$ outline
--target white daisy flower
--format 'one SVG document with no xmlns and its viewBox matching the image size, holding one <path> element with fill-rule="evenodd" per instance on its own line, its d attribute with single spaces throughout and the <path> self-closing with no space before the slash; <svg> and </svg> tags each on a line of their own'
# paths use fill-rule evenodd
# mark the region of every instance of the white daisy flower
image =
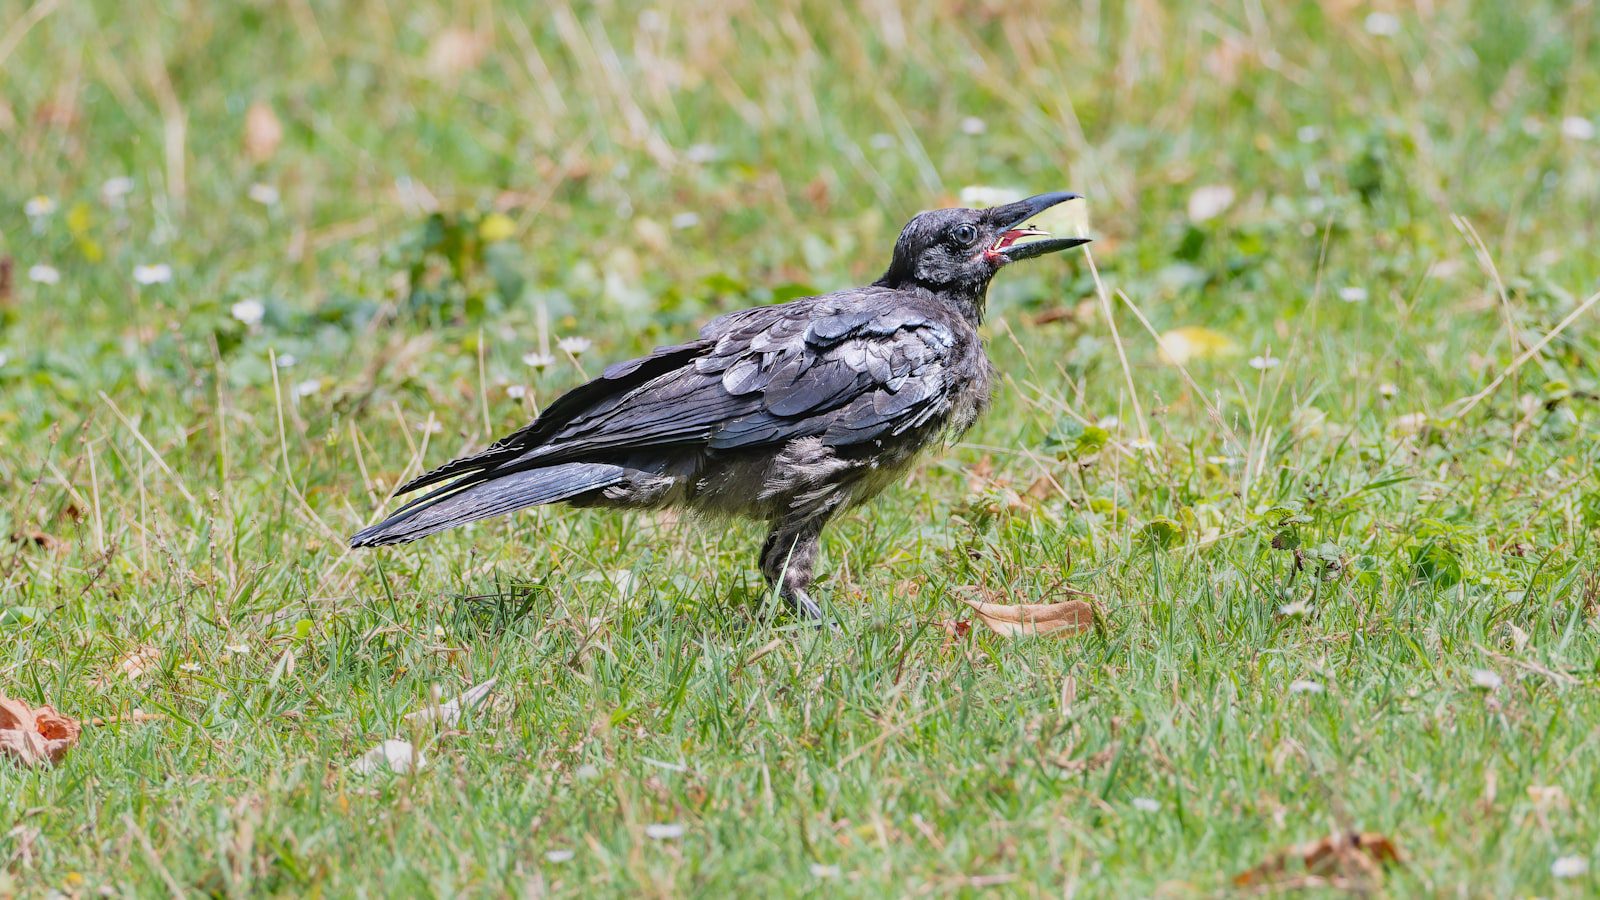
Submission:
<svg viewBox="0 0 1600 900">
<path fill-rule="evenodd" d="M 558 339 L 557 344 L 559 349 L 573 356 L 581 355 L 592 347 L 592 341 L 587 338 L 575 336 Z"/>
<path fill-rule="evenodd" d="M 38 195 L 27 200 L 24 206 L 24 211 L 29 218 L 41 218 L 51 215 L 58 208 L 54 198 L 42 195 Z"/>
<path fill-rule="evenodd" d="M 695 227 L 701 223 L 701 219 L 699 215 L 693 212 L 686 211 L 674 215 L 671 220 L 671 228 L 678 230 L 683 230 Z"/>
<path fill-rule="evenodd" d="M 167 283 L 172 280 L 173 274 L 170 265 L 163 263 L 146 264 L 134 266 L 133 274 L 134 280 L 141 285 L 151 285 Z"/>
<path fill-rule="evenodd" d="M 542 371 L 555 363 L 555 358 L 551 355 L 535 351 L 522 355 L 522 362 L 538 371 Z"/>
<path fill-rule="evenodd" d="M 1486 691 L 1492 691 L 1502 686 L 1503 680 L 1496 672 L 1486 669 L 1474 669 L 1470 674 L 1471 681 L 1474 687 Z"/>
<path fill-rule="evenodd" d="M 180 664 L 178 668 L 187 673 L 198 673 L 203 670 L 200 664 L 191 661 Z"/>
<path fill-rule="evenodd" d="M 1262 371 L 1273 368 L 1279 365 L 1281 361 L 1269 354 L 1256 356 L 1250 359 L 1248 364 L 1251 368 Z"/>
<path fill-rule="evenodd" d="M 1359 303 L 1364 302 L 1369 299 L 1369 292 L 1365 288 L 1358 286 L 1345 286 L 1339 288 L 1337 292 L 1339 299 L 1347 303 Z"/>
<path fill-rule="evenodd" d="M 1324 686 L 1319 682 L 1306 679 L 1297 679 L 1289 685 L 1288 690 L 1291 695 L 1302 694 L 1320 694 L 1324 692 Z"/>
<path fill-rule="evenodd" d="M 567 862 L 574 858 L 574 851 L 570 849 L 553 849 L 546 852 L 545 857 L 548 862 L 556 864 Z"/>
<path fill-rule="evenodd" d="M 255 183 L 250 186 L 247 192 L 248 199 L 264 206 L 275 206 L 280 200 L 279 190 L 274 186 L 262 183 Z"/>
<path fill-rule="evenodd" d="M 1579 856 L 1563 856 L 1554 861 L 1551 868 L 1552 877 L 1564 879 L 1574 878 L 1582 875 L 1587 872 L 1589 867 L 1587 859 Z"/>
<path fill-rule="evenodd" d="M 1595 123 L 1590 119 L 1578 116 L 1570 116 L 1563 119 L 1561 128 L 1563 136 L 1573 140 L 1586 141 L 1594 139 L 1597 133 Z"/>
<path fill-rule="evenodd" d="M 1378 392 L 1382 397 L 1391 398 L 1397 394 L 1397 386 L 1391 383 L 1385 382 L 1378 385 Z"/>
<path fill-rule="evenodd" d="M 291 353 L 284 353 L 276 356 L 274 361 L 278 369 L 285 369 L 294 366 L 299 360 Z"/>
<path fill-rule="evenodd" d="M 685 833 L 685 828 L 682 824 L 674 823 L 658 823 L 645 826 L 645 835 L 653 840 L 674 840 L 682 837 Z"/>
<path fill-rule="evenodd" d="M 1134 450 L 1146 452 L 1152 452 L 1156 450 L 1157 446 L 1155 442 L 1144 438 L 1132 440 L 1129 446 Z"/>
<path fill-rule="evenodd" d="M 1233 205 L 1236 195 L 1234 189 L 1227 185 L 1209 185 L 1196 188 L 1189 197 L 1187 208 L 1188 217 L 1194 222 L 1204 222 L 1218 217 Z"/>
<path fill-rule="evenodd" d="M 968 135 L 975 136 L 984 134 L 987 130 L 987 125 L 984 120 L 975 116 L 969 116 L 962 119 L 960 123 L 960 127 L 963 133 Z"/>
<path fill-rule="evenodd" d="M 714 161 L 722 154 L 717 146 L 707 143 L 696 143 L 688 148 L 685 155 L 690 162 L 697 164 L 706 164 Z"/>
<path fill-rule="evenodd" d="M 29 267 L 28 274 L 30 280 L 36 283 L 48 285 L 54 285 L 59 283 L 61 277 L 58 269 L 46 264 L 37 264 Z"/>
<path fill-rule="evenodd" d="M 135 181 L 129 176 L 118 176 L 106 180 L 101 187 L 101 196 L 104 202 L 110 205 L 118 205 L 135 189 Z"/>
<path fill-rule="evenodd" d="M 1282 605 L 1278 610 L 1280 615 L 1291 618 L 1303 617 L 1309 615 L 1311 610 L 1309 604 L 1302 600 L 1298 600 Z"/>
<path fill-rule="evenodd" d="M 234 303 L 230 308 L 230 313 L 233 318 L 246 325 L 251 326 L 259 324 L 264 318 L 265 310 L 263 303 L 258 299 L 248 298 Z"/>
<path fill-rule="evenodd" d="M 322 388 L 322 384 L 321 379 L 310 379 L 297 383 L 294 388 L 294 392 L 297 397 L 306 397 L 314 395 L 320 392 Z"/>
<path fill-rule="evenodd" d="M 506 396 L 513 399 L 523 399 L 526 395 L 526 387 L 522 385 L 511 385 L 506 388 Z"/>
<path fill-rule="evenodd" d="M 1399 18 L 1391 13 L 1381 12 L 1373 12 L 1367 16 L 1364 22 L 1364 28 L 1370 34 L 1382 37 L 1390 37 L 1398 34 L 1401 29 L 1401 23 Z"/>
<path fill-rule="evenodd" d="M 1131 800 L 1132 807 L 1144 812 L 1158 812 L 1161 808 L 1161 804 L 1157 801 L 1153 799 L 1144 797 L 1136 797 Z"/>
</svg>

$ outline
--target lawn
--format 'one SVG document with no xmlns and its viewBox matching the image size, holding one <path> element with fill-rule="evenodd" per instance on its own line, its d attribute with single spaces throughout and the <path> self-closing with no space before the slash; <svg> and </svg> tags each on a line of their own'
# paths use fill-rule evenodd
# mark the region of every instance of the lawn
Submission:
<svg viewBox="0 0 1600 900">
<path fill-rule="evenodd" d="M 1593 306 L 1600 286 L 1600 18 L 1592 2 L 819 2 L 604 3 L 172 2 L 8 0 L 0 20 L 0 692 L 84 720 L 83 739 L 54 767 L 0 766 L 0 894 L 131 895 L 1195 895 L 1302 888 L 1410 895 L 1585 896 L 1600 890 L 1600 335 Z M 1095 244 L 1007 269 L 993 288 L 985 330 L 1002 385 L 979 427 L 828 532 L 819 591 L 839 630 L 797 624 L 764 592 L 754 560 L 761 529 L 653 515 L 545 508 L 376 552 L 345 549 L 402 480 L 517 427 L 586 373 L 688 335 L 715 313 L 871 281 L 912 213 L 967 198 L 1060 189 L 1082 192 Z M 1385 867 L 1352 863 L 1236 888 L 1234 878 L 1291 846 L 1350 831 L 1387 836 L 1404 858 Z M 1089 592 L 1096 625 L 1082 634 L 1007 638 L 978 623 L 962 598 L 1052 603 Z M 448 727 L 404 716 L 493 679 L 487 698 Z M 384 739 L 411 741 L 423 764 L 399 774 L 352 765 Z"/>
</svg>

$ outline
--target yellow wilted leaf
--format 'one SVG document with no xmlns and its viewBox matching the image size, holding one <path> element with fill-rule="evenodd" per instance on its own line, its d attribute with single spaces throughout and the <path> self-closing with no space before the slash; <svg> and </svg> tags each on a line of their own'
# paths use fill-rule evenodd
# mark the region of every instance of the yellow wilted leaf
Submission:
<svg viewBox="0 0 1600 900">
<path fill-rule="evenodd" d="M 964 597 L 962 601 L 972 608 L 982 622 L 996 633 L 1011 637 L 1017 636 L 1054 634 L 1064 636 L 1081 633 L 1093 627 L 1094 619 L 1093 607 L 1085 601 L 1076 599 L 1056 603 L 1007 605 L 990 602 L 986 599 Z"/>
<path fill-rule="evenodd" d="M 492 243 L 507 240 L 515 234 L 515 222 L 504 213 L 494 212 L 484 217 L 479 223 L 478 230 L 480 238 L 486 242 Z"/>
<path fill-rule="evenodd" d="M 283 138 L 283 128 L 278 118 L 270 105 L 262 101 L 255 101 L 247 110 L 244 129 L 244 149 L 253 162 L 260 164 L 268 162 L 275 154 Z"/>
<path fill-rule="evenodd" d="M 1238 352 L 1239 346 L 1228 336 L 1214 330 L 1199 326 L 1186 326 L 1170 330 L 1160 335 L 1161 355 L 1166 362 L 1181 365 L 1196 359 L 1208 359 L 1231 355 Z"/>
</svg>

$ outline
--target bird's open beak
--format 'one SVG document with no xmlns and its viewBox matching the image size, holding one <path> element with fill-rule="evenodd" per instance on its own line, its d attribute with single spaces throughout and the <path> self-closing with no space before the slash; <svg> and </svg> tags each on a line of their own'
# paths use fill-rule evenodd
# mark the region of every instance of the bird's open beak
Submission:
<svg viewBox="0 0 1600 900">
<path fill-rule="evenodd" d="M 1048 232 L 1023 224 L 1030 218 L 1045 210 L 1073 199 L 1080 199 L 1080 195 L 1068 192 L 1052 192 L 1031 197 L 989 210 L 989 215 L 995 227 L 1003 230 L 995 242 L 985 252 L 985 256 L 997 262 L 1011 262 L 1035 257 L 1089 243 L 1089 238 L 1048 238 Z M 1029 238 L 1044 238 L 1020 243 Z"/>
</svg>

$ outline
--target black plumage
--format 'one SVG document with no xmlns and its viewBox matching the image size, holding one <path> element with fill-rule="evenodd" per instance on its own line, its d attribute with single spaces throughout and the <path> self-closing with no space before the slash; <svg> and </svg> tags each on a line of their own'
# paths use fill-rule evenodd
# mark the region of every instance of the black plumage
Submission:
<svg viewBox="0 0 1600 900">
<path fill-rule="evenodd" d="M 401 486 L 399 493 L 435 488 L 350 539 L 358 547 L 407 542 L 449 527 L 546 503 L 642 508 L 683 505 L 699 511 L 755 517 L 772 525 L 760 557 L 763 574 L 803 616 L 821 617 L 808 592 L 822 527 L 839 510 L 873 496 L 908 465 L 918 452 L 968 428 L 988 402 L 992 372 L 977 331 L 990 279 L 1005 263 L 1083 244 L 1084 238 L 1025 240 L 1045 234 L 1022 225 L 1029 217 L 1076 195 L 1055 192 L 987 210 L 945 209 L 919 214 L 902 232 L 886 275 L 870 286 L 725 314 L 705 325 L 696 341 L 660 348 L 639 359 L 619 363 L 552 402 L 536 420 L 477 454 L 457 459 Z"/>
</svg>

